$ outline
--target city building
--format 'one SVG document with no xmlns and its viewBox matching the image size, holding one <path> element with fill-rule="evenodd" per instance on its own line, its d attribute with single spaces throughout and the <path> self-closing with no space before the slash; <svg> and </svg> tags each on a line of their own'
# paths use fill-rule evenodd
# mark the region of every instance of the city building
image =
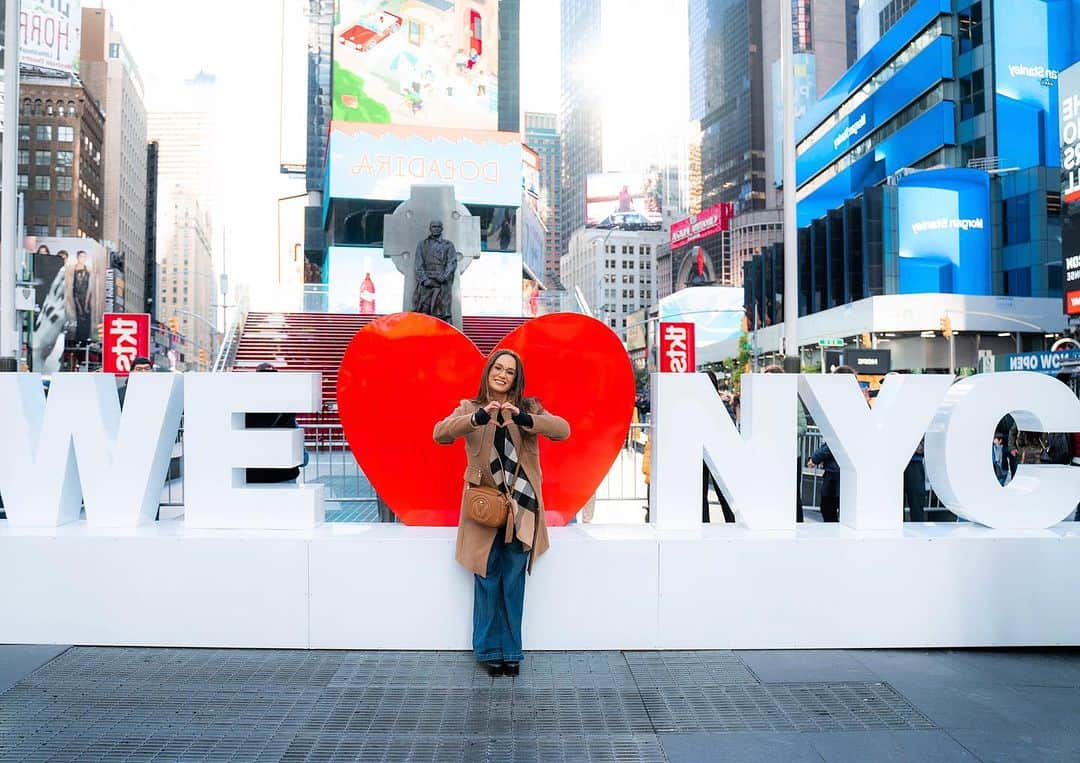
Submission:
<svg viewBox="0 0 1080 763">
<path fill-rule="evenodd" d="M 975 367 L 978 352 L 1037 350 L 1062 328 L 1061 192 L 1058 154 L 1056 73 L 1080 58 L 1080 41 L 1074 33 L 1080 18 L 1078 0 L 1019 0 L 971 3 L 955 9 L 945 0 L 920 0 L 912 5 L 809 111 L 797 128 L 797 165 L 799 288 L 800 344 L 817 342 L 823 329 L 889 341 L 895 368 L 943 368 L 945 338 L 935 334 L 948 326 L 958 366 Z M 778 347 L 783 319 L 783 246 L 774 245 L 745 265 L 746 311 L 758 317 L 760 345 Z M 893 313 L 894 296 L 911 309 Z"/>
<path fill-rule="evenodd" d="M 539 160 L 539 206 L 540 218 L 546 229 L 544 246 L 545 280 L 557 280 L 560 259 L 559 232 L 563 209 L 562 198 L 560 137 L 558 131 L 558 116 L 554 114 L 533 112 L 525 112 L 525 144 L 537 153 Z"/>
<path fill-rule="evenodd" d="M 187 82 L 183 95 L 172 102 L 168 110 L 151 110 L 148 114 L 148 135 L 157 145 L 157 319 L 169 325 L 174 318 L 182 339 L 178 348 L 180 359 L 187 368 L 208 368 L 212 362 L 217 339 L 217 314 L 214 303 L 213 228 L 212 211 L 216 197 L 215 183 L 214 118 L 215 78 L 207 73 L 201 72 Z"/>
<path fill-rule="evenodd" d="M 145 224 L 145 238 L 144 305 L 142 309 L 151 315 L 152 320 L 159 320 L 157 309 L 157 219 L 158 187 L 158 162 L 159 144 L 155 141 L 149 141 L 146 146 L 146 167 Z"/>
<path fill-rule="evenodd" d="M 561 259 L 560 271 L 563 284 L 568 291 L 582 294 L 590 312 L 612 328 L 621 338 L 625 339 L 630 313 L 655 306 L 654 277 L 657 249 L 667 240 L 668 232 L 658 231 L 580 228 L 571 236 L 569 252 Z"/>
<path fill-rule="evenodd" d="M 568 253 L 571 235 L 585 224 L 585 196 L 587 175 L 603 171 L 601 78 L 590 67 L 591 58 L 602 37 L 602 15 L 604 0 L 561 0 L 560 27 L 560 70 L 561 96 L 558 130 L 561 142 L 562 165 L 561 169 L 562 207 L 559 224 L 559 256 Z"/>
<path fill-rule="evenodd" d="M 147 183 L 146 157 L 147 131 L 142 82 L 137 68 L 120 34 L 113 26 L 113 19 L 107 10 L 82 8 L 82 21 L 80 77 L 87 88 L 102 105 L 105 113 L 104 168 L 103 242 L 110 251 L 122 277 L 117 279 L 116 309 L 133 312 L 143 312 L 147 293 L 145 283 L 146 257 L 146 205 Z"/>
<path fill-rule="evenodd" d="M 17 189 L 25 194 L 25 223 L 28 236 L 86 237 L 102 241 L 104 210 L 104 177 L 103 158 L 105 117 L 95 97 L 69 75 L 48 76 L 24 72 L 20 82 L 21 112 L 19 128 Z"/>
<path fill-rule="evenodd" d="M 751 0 L 690 0 L 688 5 L 690 82 L 690 117 L 700 131 L 699 164 L 690 171 L 692 189 L 700 173 L 700 203 L 702 210 L 720 202 L 734 202 L 736 212 L 766 207 L 766 145 L 763 88 L 762 45 L 762 3 Z"/>
<path fill-rule="evenodd" d="M 856 29 L 857 27 L 856 41 L 857 57 L 861 57 L 915 4 L 916 0 L 863 0 L 857 12 Z"/>
<path fill-rule="evenodd" d="M 739 286 L 742 279 L 741 266 L 733 261 L 731 243 L 731 223 L 734 203 L 727 202 L 717 204 L 670 225 L 668 240 L 657 251 L 657 300 L 689 286 L 708 285 Z"/>
<path fill-rule="evenodd" d="M 304 212 L 304 238 L 305 262 L 321 262 L 325 255 L 325 234 L 323 224 L 323 200 L 325 167 L 328 136 L 332 113 L 331 106 L 331 74 L 334 13 L 336 0 L 309 0 L 308 17 L 308 57 L 307 66 L 308 78 L 306 104 L 307 113 L 305 185 L 310 198 Z M 318 279 L 305 277 L 305 282 Z"/>
</svg>

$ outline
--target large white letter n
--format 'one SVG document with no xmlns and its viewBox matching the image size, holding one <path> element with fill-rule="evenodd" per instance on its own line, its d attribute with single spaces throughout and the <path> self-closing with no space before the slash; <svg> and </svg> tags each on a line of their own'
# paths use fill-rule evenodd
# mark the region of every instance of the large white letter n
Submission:
<svg viewBox="0 0 1080 763">
<path fill-rule="evenodd" d="M 702 467 L 703 458 L 732 507 L 739 524 L 752 529 L 794 529 L 795 472 L 797 420 L 797 383 L 795 375 L 750 374 L 742 376 L 742 431 L 737 430 L 706 374 L 653 374 L 652 381 L 654 392 L 652 434 L 651 499 L 656 523 L 663 527 L 691 527 L 701 523 Z"/>
</svg>

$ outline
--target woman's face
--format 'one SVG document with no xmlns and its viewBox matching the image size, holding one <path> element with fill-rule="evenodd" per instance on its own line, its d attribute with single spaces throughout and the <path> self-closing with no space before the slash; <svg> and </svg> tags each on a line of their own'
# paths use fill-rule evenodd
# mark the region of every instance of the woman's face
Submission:
<svg viewBox="0 0 1080 763">
<path fill-rule="evenodd" d="M 499 395 L 507 395 L 512 388 L 517 374 L 517 362 L 513 355 L 503 354 L 496 359 L 490 369 L 488 379 L 488 385 L 492 394 Z"/>
<path fill-rule="evenodd" d="M 49 249 L 47 245 L 41 244 L 37 249 L 37 254 L 42 255 L 46 255 L 50 254 Z"/>
</svg>

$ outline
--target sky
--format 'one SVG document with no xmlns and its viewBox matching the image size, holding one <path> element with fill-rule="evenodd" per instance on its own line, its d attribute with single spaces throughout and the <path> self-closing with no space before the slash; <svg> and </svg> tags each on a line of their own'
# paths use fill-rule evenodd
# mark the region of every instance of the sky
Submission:
<svg viewBox="0 0 1080 763">
<path fill-rule="evenodd" d="M 190 0 L 178 3 L 153 0 L 83 0 L 84 7 L 107 7 L 139 68 L 144 83 L 148 110 L 169 110 L 186 80 L 201 70 L 214 74 L 218 84 L 218 196 L 215 214 L 215 267 L 228 273 L 232 283 L 246 282 L 257 296 L 277 274 L 277 199 L 305 192 L 302 181 L 279 174 L 281 160 L 303 159 L 303 123 L 306 117 L 306 28 L 300 12 L 307 0 Z M 656 16 L 657 0 L 615 0 L 621 12 L 609 25 L 616 32 L 601 45 L 597 75 L 605 78 L 605 142 L 615 155 L 604 162 L 622 164 L 669 132 L 671 124 L 685 123 L 685 0 L 664 0 L 665 13 Z M 521 0 L 522 110 L 558 112 L 559 105 L 559 0 Z M 288 107 L 282 110 L 282 91 Z"/>
</svg>

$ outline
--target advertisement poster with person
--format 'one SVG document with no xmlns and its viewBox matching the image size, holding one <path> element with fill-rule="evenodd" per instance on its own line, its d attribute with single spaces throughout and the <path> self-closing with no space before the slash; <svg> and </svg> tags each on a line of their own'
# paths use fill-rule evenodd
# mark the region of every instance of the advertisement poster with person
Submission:
<svg viewBox="0 0 1080 763">
<path fill-rule="evenodd" d="M 85 238 L 28 237 L 26 244 L 33 258 L 36 309 L 31 344 L 31 367 L 35 372 L 50 373 L 60 370 L 65 350 L 80 348 L 99 339 L 97 333 L 105 308 L 105 279 L 108 262 L 106 250 L 99 242 Z"/>
<path fill-rule="evenodd" d="M 586 227 L 615 228 L 629 230 L 661 230 L 662 223 L 660 189 L 654 173 L 638 173 L 609 172 L 588 174 L 586 181 Z"/>
<path fill-rule="evenodd" d="M 339 121 L 438 126 L 488 130 L 497 130 L 499 37 L 498 3 L 481 0 L 458 0 L 454 2 L 423 2 L 419 0 L 337 0 L 333 38 L 332 119 Z"/>
</svg>

